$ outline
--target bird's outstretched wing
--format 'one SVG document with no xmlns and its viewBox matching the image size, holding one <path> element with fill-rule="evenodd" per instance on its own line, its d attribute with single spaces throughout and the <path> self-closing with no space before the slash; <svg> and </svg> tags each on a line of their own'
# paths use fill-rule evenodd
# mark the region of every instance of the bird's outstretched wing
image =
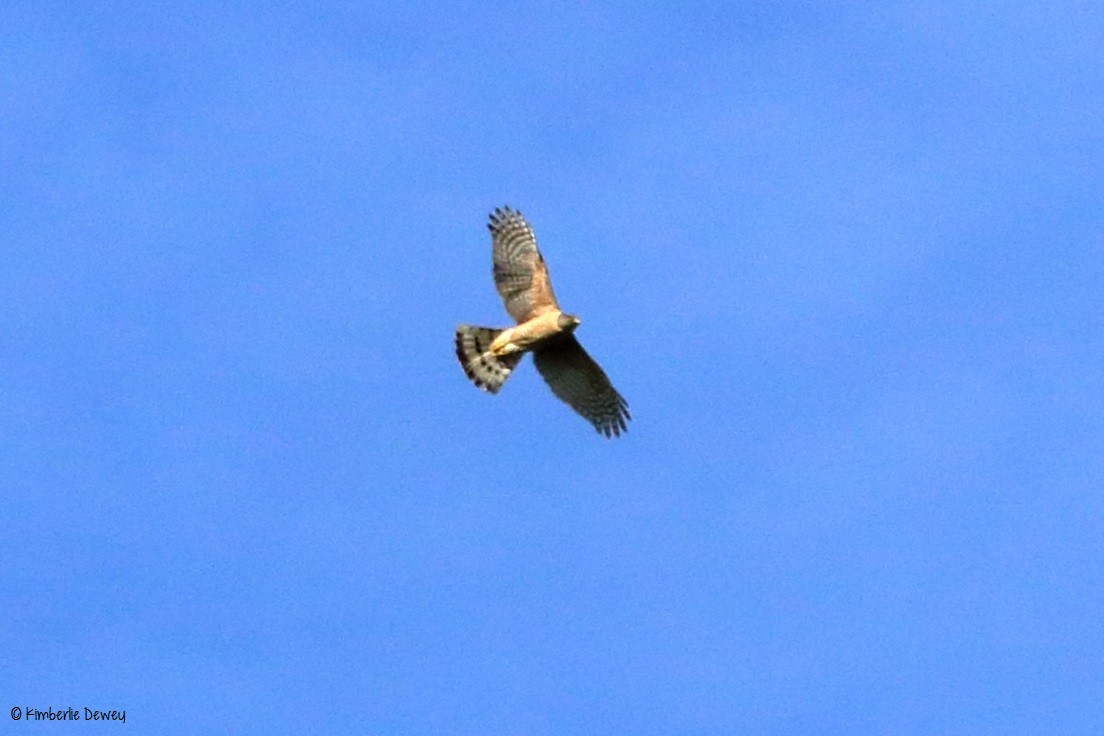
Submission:
<svg viewBox="0 0 1104 736">
<path fill-rule="evenodd" d="M 490 214 L 488 227 L 492 235 L 493 257 L 493 274 L 497 289 L 504 302 L 507 312 L 520 324 L 550 310 L 558 309 L 544 260 L 540 253 L 531 227 L 521 213 L 508 207 L 497 208 Z"/>
<path fill-rule="evenodd" d="M 627 423 L 630 418 L 627 402 L 614 388 L 603 370 L 586 352 L 573 335 L 566 335 L 543 345 L 533 351 L 534 362 L 539 372 L 557 397 L 566 403 L 593 425 L 597 431 L 607 437 L 618 436 L 627 429 Z"/>
</svg>

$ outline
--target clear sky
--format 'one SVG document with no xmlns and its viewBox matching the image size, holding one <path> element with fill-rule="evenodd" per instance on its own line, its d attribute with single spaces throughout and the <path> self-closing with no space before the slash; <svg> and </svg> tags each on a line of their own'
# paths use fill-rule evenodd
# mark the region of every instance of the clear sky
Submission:
<svg viewBox="0 0 1104 736">
<path fill-rule="evenodd" d="M 780 2 L 730 4 L 548 3 L 201 3 L 0 3 L 0 595 L 0 712 L 8 730 L 70 732 L 79 726 L 9 721 L 9 707 L 126 709 L 126 733 L 573 734 L 1102 734 L 1104 723 L 1104 7 L 1096 2 Z M 508 202 L 532 220 L 563 307 L 583 317 L 578 335 L 632 405 L 629 434 L 607 441 L 555 399 L 526 360 L 497 397 L 477 392 L 454 361 L 454 324 L 506 324 L 491 278 L 487 212 Z"/>
</svg>

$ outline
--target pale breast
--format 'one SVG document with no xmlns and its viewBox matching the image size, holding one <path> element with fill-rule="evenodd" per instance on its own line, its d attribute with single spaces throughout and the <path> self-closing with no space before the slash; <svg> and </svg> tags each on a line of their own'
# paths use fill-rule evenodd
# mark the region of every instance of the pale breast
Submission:
<svg viewBox="0 0 1104 736">
<path fill-rule="evenodd" d="M 557 310 L 552 312 L 547 312 L 536 317 L 513 328 L 509 341 L 524 350 L 528 350 L 541 341 L 547 338 L 562 332 L 557 321 L 561 311 Z"/>
</svg>

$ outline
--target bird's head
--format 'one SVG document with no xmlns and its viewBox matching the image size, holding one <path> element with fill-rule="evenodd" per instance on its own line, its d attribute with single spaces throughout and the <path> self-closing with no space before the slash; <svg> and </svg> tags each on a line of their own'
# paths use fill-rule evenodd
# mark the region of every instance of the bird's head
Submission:
<svg viewBox="0 0 1104 736">
<path fill-rule="evenodd" d="M 566 332 L 571 333 L 578 327 L 581 322 L 580 318 L 576 316 L 562 313 L 558 317 L 558 325 L 560 329 Z"/>
</svg>

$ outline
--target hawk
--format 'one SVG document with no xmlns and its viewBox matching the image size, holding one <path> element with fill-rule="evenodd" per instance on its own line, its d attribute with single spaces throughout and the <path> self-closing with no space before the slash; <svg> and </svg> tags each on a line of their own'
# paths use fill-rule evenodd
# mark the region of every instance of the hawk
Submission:
<svg viewBox="0 0 1104 736">
<path fill-rule="evenodd" d="M 496 394 L 526 353 L 532 353 L 537 370 L 555 394 L 608 438 L 625 432 L 630 415 L 627 402 L 614 388 L 604 372 L 582 347 L 573 334 L 581 320 L 561 310 L 554 295 L 544 260 L 538 248 L 532 228 L 520 212 L 505 206 L 490 214 L 488 227 L 492 238 L 493 274 L 496 287 L 510 316 L 517 322 L 517 326 L 500 329 L 460 324 L 455 331 L 456 355 L 466 374 L 477 387 Z"/>
</svg>

